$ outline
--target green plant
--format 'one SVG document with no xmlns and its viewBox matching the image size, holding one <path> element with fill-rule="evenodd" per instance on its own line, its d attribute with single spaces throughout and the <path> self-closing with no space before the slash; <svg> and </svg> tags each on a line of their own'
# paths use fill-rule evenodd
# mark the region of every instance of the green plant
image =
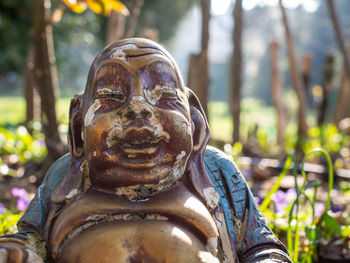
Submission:
<svg viewBox="0 0 350 263">
<path fill-rule="evenodd" d="M 330 193 L 333 188 L 333 165 L 330 157 L 327 151 L 321 148 L 315 148 L 306 154 L 301 165 L 301 173 L 303 180 L 301 187 L 298 185 L 297 176 L 297 163 L 293 153 L 288 155 L 283 169 L 271 190 L 266 196 L 260 207 L 261 211 L 267 218 L 271 222 L 271 226 L 274 227 L 278 221 L 279 227 L 286 231 L 287 239 L 287 244 L 288 250 L 294 262 L 314 262 L 317 258 L 317 245 L 328 241 L 332 238 L 339 236 L 344 240 L 350 233 L 349 222 L 342 226 L 329 212 L 331 201 Z M 318 203 L 316 201 L 317 190 L 321 185 L 321 181 L 317 180 L 306 185 L 307 180 L 304 168 L 305 163 L 309 158 L 316 154 L 321 154 L 326 158 L 328 165 L 328 192 L 327 199 L 324 205 L 323 213 L 319 213 Z M 277 202 L 273 205 L 272 201 L 275 195 L 279 193 L 280 184 L 283 178 L 291 167 L 295 181 L 295 197 L 289 205 L 285 207 L 284 213 L 276 213 Z M 305 240 L 301 241 L 301 232 Z M 311 219 L 308 212 L 311 210 Z"/>
</svg>

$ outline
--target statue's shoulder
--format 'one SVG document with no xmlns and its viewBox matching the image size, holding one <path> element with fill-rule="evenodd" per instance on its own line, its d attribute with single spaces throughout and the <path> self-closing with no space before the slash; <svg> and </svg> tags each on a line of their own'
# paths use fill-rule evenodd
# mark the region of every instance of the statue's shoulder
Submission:
<svg viewBox="0 0 350 263">
<path fill-rule="evenodd" d="M 52 190 L 57 187 L 57 186 L 63 179 L 68 170 L 70 162 L 70 155 L 71 154 L 67 153 L 55 161 L 51 166 L 47 172 L 44 179 L 43 184 L 47 187 L 48 187 Z"/>
<path fill-rule="evenodd" d="M 219 168 L 222 172 L 227 172 L 235 174 L 239 172 L 238 168 L 234 162 L 232 156 L 227 155 L 227 154 L 220 150 L 214 147 L 208 145 L 205 152 L 204 159 L 205 165 L 207 170 L 214 172 Z"/>
</svg>

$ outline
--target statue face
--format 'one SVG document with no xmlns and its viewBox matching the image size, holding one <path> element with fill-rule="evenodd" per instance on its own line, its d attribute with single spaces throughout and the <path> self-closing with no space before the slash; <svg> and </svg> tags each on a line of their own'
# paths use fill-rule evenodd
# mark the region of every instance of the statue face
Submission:
<svg viewBox="0 0 350 263">
<path fill-rule="evenodd" d="M 91 94 L 84 101 L 84 132 L 84 152 L 89 165 L 91 181 L 93 186 L 104 189 L 113 190 L 119 187 L 145 185 L 159 185 L 158 189 L 164 188 L 176 182 L 183 174 L 193 147 L 191 121 L 188 100 L 184 88 L 179 84 L 174 67 L 167 57 L 159 52 L 140 54 L 126 58 L 119 55 L 122 50 L 119 46 L 108 58 L 98 62 L 92 84 L 87 94 Z"/>
</svg>

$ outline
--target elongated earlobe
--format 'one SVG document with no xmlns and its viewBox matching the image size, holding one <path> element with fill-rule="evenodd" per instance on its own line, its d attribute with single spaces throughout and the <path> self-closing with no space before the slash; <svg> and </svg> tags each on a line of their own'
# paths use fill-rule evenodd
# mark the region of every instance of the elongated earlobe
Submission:
<svg viewBox="0 0 350 263">
<path fill-rule="evenodd" d="M 193 92 L 192 90 L 188 89 L 189 95 L 190 112 L 193 128 L 192 126 L 193 134 L 193 149 L 194 153 L 198 153 L 202 148 L 206 146 L 209 139 L 210 133 L 209 128 L 205 114 L 203 109 L 197 97 Z"/>
<path fill-rule="evenodd" d="M 82 100 L 83 96 L 80 94 L 74 96 L 71 101 L 69 115 L 69 120 L 68 141 L 72 158 L 79 158 L 83 156 L 83 145 L 84 143 L 81 134 L 82 134 L 83 124 L 82 114 L 81 112 Z"/>
</svg>

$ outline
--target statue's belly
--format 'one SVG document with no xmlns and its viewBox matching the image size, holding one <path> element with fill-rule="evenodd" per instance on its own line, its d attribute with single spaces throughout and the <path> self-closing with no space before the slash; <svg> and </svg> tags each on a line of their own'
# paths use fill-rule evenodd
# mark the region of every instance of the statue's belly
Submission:
<svg viewBox="0 0 350 263">
<path fill-rule="evenodd" d="M 85 230 L 64 245 L 59 262 L 63 263 L 97 263 L 95 262 L 106 263 L 116 262 L 121 263 L 146 263 L 150 262 L 155 263 L 189 263 L 202 262 L 198 256 L 200 251 L 206 251 L 206 246 L 201 240 L 185 228 L 176 225 L 168 221 L 161 220 L 123 221 L 119 220 L 99 224 Z"/>
</svg>

